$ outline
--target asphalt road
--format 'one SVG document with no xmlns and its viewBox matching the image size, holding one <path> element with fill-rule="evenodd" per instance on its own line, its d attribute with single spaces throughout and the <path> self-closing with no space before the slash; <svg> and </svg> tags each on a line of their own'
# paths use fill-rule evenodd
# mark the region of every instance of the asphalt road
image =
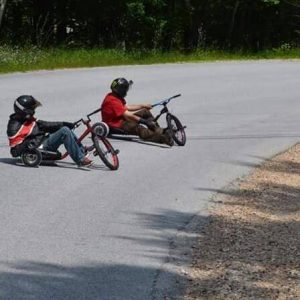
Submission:
<svg viewBox="0 0 300 300">
<path fill-rule="evenodd" d="M 197 222 L 206 222 L 210 195 L 246 173 L 260 161 L 300 141 L 300 61 L 267 61 L 262 62 L 240 62 L 119 67 L 37 72 L 0 76 L 0 277 L 0 299 L 127 299 L 134 300 L 161 299 L 170 297 L 171 280 L 173 273 L 183 277 L 178 266 L 184 266 L 185 259 L 176 253 L 176 244 L 181 237 L 178 230 L 183 230 L 197 213 Z M 184 96 L 173 101 L 169 107 L 187 126 L 188 141 L 185 147 L 160 147 L 136 143 L 111 141 L 120 151 L 120 168 L 117 172 L 108 171 L 104 166 L 88 171 L 77 169 L 69 159 L 54 166 L 43 166 L 33 169 L 24 167 L 10 157 L 6 137 L 6 125 L 15 98 L 22 94 L 31 94 L 43 101 L 43 107 L 38 109 L 37 115 L 40 119 L 74 121 L 97 108 L 108 89 L 111 80 L 122 75 L 134 80 L 134 88 L 128 97 L 128 103 L 151 102 L 180 92 Z M 194 235 L 186 235 L 184 241 L 192 240 Z"/>
</svg>

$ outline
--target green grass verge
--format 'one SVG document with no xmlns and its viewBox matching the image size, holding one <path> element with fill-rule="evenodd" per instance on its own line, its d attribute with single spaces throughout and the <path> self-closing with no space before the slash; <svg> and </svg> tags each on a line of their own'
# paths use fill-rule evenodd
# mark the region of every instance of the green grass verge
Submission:
<svg viewBox="0 0 300 300">
<path fill-rule="evenodd" d="M 300 48 L 293 49 L 287 48 L 274 49 L 255 53 L 234 52 L 230 52 L 215 50 L 198 50 L 189 54 L 185 54 L 181 52 L 172 52 L 164 53 L 156 51 L 146 52 L 137 51 L 133 52 L 127 52 L 120 50 L 98 49 L 71 49 L 57 48 L 49 49 L 27 48 L 14 48 L 6 46 L 0 46 L 0 73 L 6 73 L 10 72 L 48 69 L 89 67 L 120 65 L 145 64 L 165 63 L 186 62 L 202 62 L 226 60 L 278 59 L 291 59 L 300 58 Z"/>
</svg>

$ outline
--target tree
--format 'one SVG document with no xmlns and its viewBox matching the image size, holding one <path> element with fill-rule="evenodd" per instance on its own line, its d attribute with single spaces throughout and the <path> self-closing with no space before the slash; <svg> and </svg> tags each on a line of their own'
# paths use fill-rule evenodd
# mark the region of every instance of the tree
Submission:
<svg viewBox="0 0 300 300">
<path fill-rule="evenodd" d="M 59 45 L 77 47 L 94 47 L 148 50 L 154 49 L 167 51 L 172 50 L 183 50 L 188 51 L 202 47 L 214 48 L 258 50 L 286 45 L 299 45 L 299 32 L 300 0 L 171 0 L 54 0 L 0 0 L 0 26 L 3 19 L 3 13 L 5 7 L 5 22 L 2 22 L 1 41 L 14 45 L 35 45 L 39 47 L 48 47 Z"/>
<path fill-rule="evenodd" d="M 2 19 L 3 17 L 6 4 L 6 0 L 0 0 L 0 28 L 1 30 Z"/>
</svg>

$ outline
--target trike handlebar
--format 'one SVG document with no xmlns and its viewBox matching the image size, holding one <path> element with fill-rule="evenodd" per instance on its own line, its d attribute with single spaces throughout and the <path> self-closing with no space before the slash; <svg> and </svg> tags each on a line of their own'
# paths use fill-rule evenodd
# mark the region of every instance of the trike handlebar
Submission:
<svg viewBox="0 0 300 300">
<path fill-rule="evenodd" d="M 101 108 L 100 108 L 96 110 L 87 115 L 87 121 L 86 121 L 82 118 L 77 121 L 73 123 L 74 127 L 75 128 L 79 127 L 80 123 L 84 123 L 90 121 L 90 116 L 91 116 L 99 112 L 100 110 L 101 112 Z"/>
<path fill-rule="evenodd" d="M 181 96 L 181 94 L 176 94 L 178 95 L 174 95 L 172 98 L 171 96 L 171 99 L 176 98 Z"/>
<path fill-rule="evenodd" d="M 176 94 L 178 95 L 175 95 L 171 97 L 160 101 L 152 105 L 152 108 L 160 105 L 165 105 L 167 104 L 173 99 L 181 96 L 181 94 Z"/>
<path fill-rule="evenodd" d="M 87 115 L 88 118 L 93 115 L 101 111 L 101 106 L 100 108 Z"/>
<path fill-rule="evenodd" d="M 73 123 L 74 127 L 75 128 L 79 127 L 80 123 L 84 122 L 84 120 L 82 119 L 79 120 Z"/>
</svg>

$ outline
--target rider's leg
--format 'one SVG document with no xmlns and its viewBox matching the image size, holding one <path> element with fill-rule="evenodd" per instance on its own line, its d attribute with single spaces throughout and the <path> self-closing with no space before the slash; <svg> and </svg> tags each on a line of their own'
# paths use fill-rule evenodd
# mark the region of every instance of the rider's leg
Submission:
<svg viewBox="0 0 300 300">
<path fill-rule="evenodd" d="M 146 109 L 142 109 L 140 110 L 139 110 L 136 112 L 134 114 L 145 119 L 151 118 L 155 118 L 154 117 L 150 111 L 151 110 Z"/>
<path fill-rule="evenodd" d="M 140 125 L 138 129 L 137 127 L 137 135 L 139 135 L 142 139 L 158 143 L 164 143 L 170 146 L 172 146 L 174 143 L 172 136 L 168 129 L 169 128 L 161 128 L 158 122 L 156 121 L 155 123 L 157 127 L 154 132 Z M 149 109 L 142 109 L 134 114 L 145 119 L 150 119 L 154 120 L 154 117 Z"/>
<path fill-rule="evenodd" d="M 131 121 L 124 121 L 122 127 L 123 130 L 129 134 L 136 135 L 137 135 L 142 139 L 146 141 L 149 141 L 157 143 L 164 143 L 170 145 L 170 143 L 162 128 L 158 127 L 155 131 L 153 131 L 143 126 Z"/>
<path fill-rule="evenodd" d="M 65 147 L 71 157 L 76 163 L 80 163 L 84 158 L 85 157 L 84 152 L 81 145 L 78 144 L 77 138 L 73 131 L 72 131 L 67 127 L 62 127 L 54 133 L 49 135 L 49 136 L 43 144 L 43 148 L 46 150 L 51 151 L 57 151 L 60 145 L 64 144 Z"/>
<path fill-rule="evenodd" d="M 150 119 L 154 120 L 154 117 L 150 110 L 146 109 L 142 109 L 134 113 L 136 115 L 142 118 L 146 119 Z M 159 126 L 158 122 L 155 122 L 157 126 L 158 128 Z"/>
</svg>

